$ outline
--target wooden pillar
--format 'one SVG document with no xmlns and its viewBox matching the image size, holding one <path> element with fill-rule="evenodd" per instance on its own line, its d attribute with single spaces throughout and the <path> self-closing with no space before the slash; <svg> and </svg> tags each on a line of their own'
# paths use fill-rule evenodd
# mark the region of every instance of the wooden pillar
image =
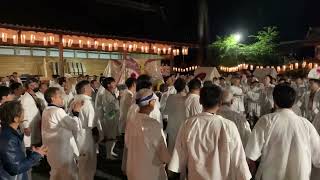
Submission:
<svg viewBox="0 0 320 180">
<path fill-rule="evenodd" d="M 64 64 L 63 49 L 64 49 L 63 44 L 63 36 L 61 33 L 59 36 L 59 43 L 58 47 L 59 51 L 59 74 L 60 76 L 64 76 L 65 72 L 64 71 Z"/>
<path fill-rule="evenodd" d="M 198 3 L 199 1 L 198 7 L 199 5 L 198 23 L 198 27 L 199 43 L 199 47 L 197 61 L 197 65 L 204 65 L 208 64 L 207 50 L 208 46 L 208 38 L 209 36 L 208 31 L 209 33 L 208 26 L 208 4 L 207 0 L 199 0 Z"/>
</svg>

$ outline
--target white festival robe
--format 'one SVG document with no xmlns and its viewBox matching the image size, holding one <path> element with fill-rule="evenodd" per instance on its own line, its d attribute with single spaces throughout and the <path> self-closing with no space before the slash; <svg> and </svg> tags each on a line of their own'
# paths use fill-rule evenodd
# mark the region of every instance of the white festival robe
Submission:
<svg viewBox="0 0 320 180">
<path fill-rule="evenodd" d="M 172 157 L 168 167 L 170 171 L 178 173 L 184 172 L 187 167 L 188 169 L 188 180 L 207 180 L 211 179 L 224 180 L 250 180 L 251 176 L 247 163 L 242 143 L 236 126 L 233 122 L 218 115 L 214 115 L 210 113 L 204 112 L 195 116 L 194 116 L 186 121 L 182 126 L 177 136 L 176 143 Z"/>
<path fill-rule="evenodd" d="M 165 167 L 165 163 L 168 163 L 170 159 L 169 153 L 167 149 L 161 124 L 156 120 L 152 118 L 145 114 L 136 113 L 134 119 L 128 120 L 126 129 L 125 134 L 125 145 L 127 149 L 127 156 L 126 171 L 128 180 L 166 180 L 167 178 Z"/>
<path fill-rule="evenodd" d="M 21 126 L 22 129 L 26 128 L 30 128 L 31 130 L 31 136 L 26 136 L 25 134 L 24 139 L 25 147 L 31 147 L 32 144 L 37 144 L 41 143 L 41 117 L 40 110 L 39 110 L 33 97 L 27 92 L 25 92 L 25 93 L 21 98 L 20 100 L 24 110 L 24 121 Z"/>
<path fill-rule="evenodd" d="M 175 95 L 170 95 L 168 98 L 166 107 L 163 113 L 164 115 L 168 115 L 168 122 L 167 126 L 166 131 L 168 134 L 168 148 L 170 153 L 172 153 L 174 148 L 177 134 L 182 124 L 186 119 L 186 109 L 184 105 L 185 105 L 186 96 L 182 96 L 181 94 L 173 94 Z"/>
<path fill-rule="evenodd" d="M 185 102 L 186 112 L 186 118 L 188 118 L 201 113 L 203 109 L 202 105 L 200 103 L 200 97 L 199 95 L 190 93 L 190 94 L 187 95 L 187 98 Z"/>
<path fill-rule="evenodd" d="M 255 178 L 257 180 L 266 180 L 270 179 L 279 180 L 306 180 L 310 178 L 312 164 L 317 167 L 320 167 L 320 153 L 319 149 L 320 145 L 320 138 L 317 132 L 311 123 L 307 119 L 298 116 L 290 109 L 279 109 L 274 113 L 268 114 L 260 118 L 251 133 L 246 148 L 246 157 L 256 162 L 260 157 L 261 159 Z"/>
<path fill-rule="evenodd" d="M 68 116 L 64 109 L 54 106 L 48 106 L 44 111 L 42 117 L 42 136 L 43 144 L 48 147 L 48 151 L 47 156 L 48 162 L 51 168 L 50 175 L 50 180 L 59 180 L 63 179 L 74 180 L 78 180 L 78 170 L 76 160 L 79 156 L 79 150 L 74 136 L 74 132 L 79 132 L 81 129 L 81 123 L 79 119 L 75 117 Z"/>
</svg>

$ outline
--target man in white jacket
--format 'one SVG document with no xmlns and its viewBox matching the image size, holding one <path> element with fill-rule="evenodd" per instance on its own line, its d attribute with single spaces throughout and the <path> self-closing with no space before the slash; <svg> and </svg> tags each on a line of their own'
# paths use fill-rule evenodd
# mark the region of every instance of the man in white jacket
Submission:
<svg viewBox="0 0 320 180">
<path fill-rule="evenodd" d="M 75 102 L 72 107 L 73 117 L 67 115 L 63 108 L 63 102 L 62 93 L 60 89 L 56 87 L 52 87 L 47 90 L 45 94 L 45 98 L 48 103 L 48 107 L 44 111 L 42 117 L 42 136 L 43 144 L 48 147 L 48 152 L 47 156 L 48 162 L 51 168 L 50 175 L 50 180 L 60 180 L 64 179 L 73 180 L 79 180 L 79 175 L 76 160 L 79 155 L 79 150 L 73 133 L 81 131 L 81 122 L 78 118 L 80 110 L 84 102 L 79 101 Z"/>
<path fill-rule="evenodd" d="M 188 118 L 201 113 L 202 111 L 202 106 L 200 103 L 200 97 L 201 81 L 197 79 L 193 79 L 188 83 L 189 93 L 187 96 L 185 103 L 186 111 L 186 117 Z"/>
<path fill-rule="evenodd" d="M 246 148 L 246 154 L 251 171 L 255 176 L 255 180 L 267 180 L 271 179 L 278 180 L 305 180 L 310 179 L 312 165 L 319 168 L 320 166 L 320 153 L 319 149 L 320 145 L 320 138 L 317 132 L 311 123 L 307 119 L 297 116 L 291 109 L 295 102 L 296 94 L 293 88 L 286 84 L 278 84 L 273 91 L 273 97 L 276 109 L 277 109 L 275 113 L 268 114 L 261 117 L 255 126 L 249 138 Z M 260 158 L 260 162 L 258 168 L 256 166 L 256 161 Z"/>
<path fill-rule="evenodd" d="M 41 106 L 37 100 L 36 97 L 34 90 L 38 88 L 38 84 L 36 80 L 34 79 L 30 79 L 25 82 L 26 91 L 25 93 L 21 98 L 21 103 L 24 109 L 25 113 L 25 120 L 22 124 L 21 127 L 25 134 L 24 139 L 25 147 L 29 148 L 32 145 L 37 145 L 41 144 L 41 116 L 40 109 L 41 111 Z"/>
<path fill-rule="evenodd" d="M 95 121 L 95 113 L 92 98 L 91 99 L 92 93 L 92 89 L 88 80 L 84 80 L 79 82 L 78 82 L 75 88 L 77 93 L 71 105 L 76 102 L 83 101 L 83 106 L 79 113 L 79 118 L 81 122 L 82 126 L 80 130 L 76 135 L 76 139 L 80 154 L 78 162 L 79 172 L 79 180 L 93 180 L 96 170 L 97 159 L 96 152 L 96 141 L 99 139 L 98 134 L 92 134 L 97 131 L 100 123 Z"/>
</svg>

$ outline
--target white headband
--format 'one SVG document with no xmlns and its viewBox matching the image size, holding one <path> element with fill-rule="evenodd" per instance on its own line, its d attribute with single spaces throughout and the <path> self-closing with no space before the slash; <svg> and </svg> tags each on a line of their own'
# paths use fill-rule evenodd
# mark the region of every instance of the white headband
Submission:
<svg viewBox="0 0 320 180">
<path fill-rule="evenodd" d="M 141 107 L 146 106 L 148 105 L 150 101 L 158 99 L 157 98 L 156 96 L 153 92 L 151 95 L 147 96 L 141 98 L 136 100 L 136 104 L 140 106 Z"/>
</svg>

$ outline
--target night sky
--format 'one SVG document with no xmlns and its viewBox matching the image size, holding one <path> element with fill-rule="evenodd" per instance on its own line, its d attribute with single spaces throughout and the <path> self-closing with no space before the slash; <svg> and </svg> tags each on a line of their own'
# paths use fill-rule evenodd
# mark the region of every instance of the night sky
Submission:
<svg viewBox="0 0 320 180">
<path fill-rule="evenodd" d="M 109 0 L 58 0 L 54 1 L 42 0 L 1 0 L 0 13 L 0 22 L 5 23 L 19 24 L 63 29 L 76 31 L 89 32 L 101 34 L 125 36 L 161 40 L 188 42 L 196 42 L 198 35 L 197 31 L 198 9 L 197 0 L 133 0 L 137 2 L 145 2 L 151 5 L 157 11 L 153 12 L 143 11 L 131 8 L 111 5 L 103 2 Z M 282 41 L 290 40 L 303 39 L 307 31 L 310 26 L 320 26 L 320 17 L 319 12 L 320 4 L 320 0 L 212 0 L 208 0 L 209 18 L 209 37 L 212 42 L 217 35 L 224 35 L 237 32 L 241 32 L 245 35 L 250 35 L 265 26 L 279 26 Z"/>
</svg>

